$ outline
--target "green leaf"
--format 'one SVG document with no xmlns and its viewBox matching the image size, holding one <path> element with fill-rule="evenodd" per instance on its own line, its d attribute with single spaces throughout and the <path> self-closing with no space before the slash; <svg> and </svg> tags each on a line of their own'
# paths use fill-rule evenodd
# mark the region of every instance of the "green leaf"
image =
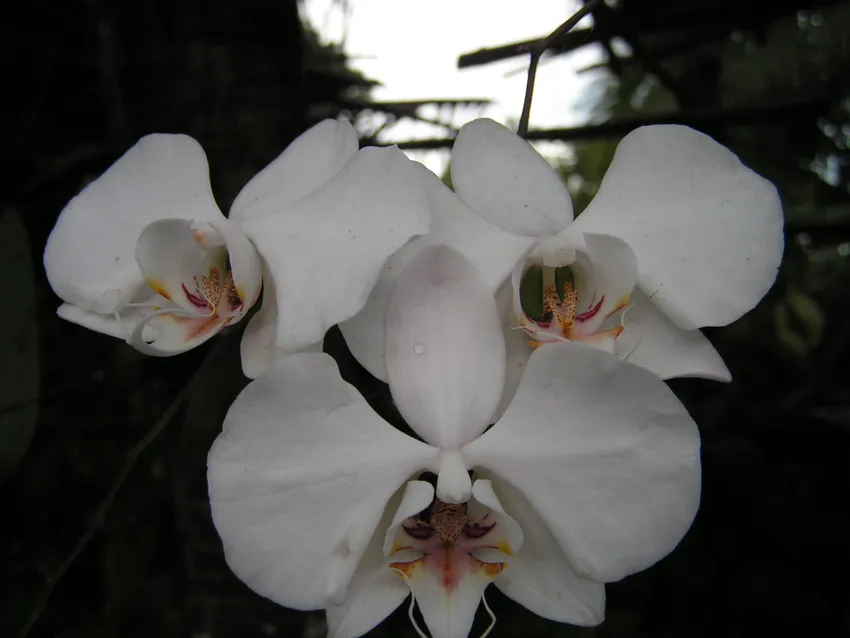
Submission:
<svg viewBox="0 0 850 638">
<path fill-rule="evenodd" d="M 0 313 L 0 360 L 3 364 L 0 374 L 0 482 L 15 470 L 22 459 L 32 439 L 38 416 L 39 380 L 39 363 L 35 281 L 32 258 L 27 231 L 18 213 L 8 209 L 0 218 L 0 272 L 5 273 L 5 297 L 12 301 L 13 311 Z"/>
<path fill-rule="evenodd" d="M 543 318 L 543 266 L 533 265 L 526 270 L 521 279 L 520 286 L 520 301 L 522 309 L 529 318 L 534 321 L 541 321 Z"/>
<path fill-rule="evenodd" d="M 823 313 L 816 302 L 809 296 L 801 293 L 791 292 L 776 307 L 774 313 L 774 324 L 777 337 L 786 347 L 798 354 L 805 355 L 815 348 L 820 344 L 823 333 Z"/>
</svg>

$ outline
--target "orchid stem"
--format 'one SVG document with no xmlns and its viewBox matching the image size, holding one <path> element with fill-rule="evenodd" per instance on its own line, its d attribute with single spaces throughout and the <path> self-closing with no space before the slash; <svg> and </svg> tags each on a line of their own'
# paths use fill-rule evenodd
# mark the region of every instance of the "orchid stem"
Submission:
<svg viewBox="0 0 850 638">
<path fill-rule="evenodd" d="M 197 382 L 221 351 L 225 340 L 220 337 L 215 345 L 145 436 L 132 448 L 123 467 L 114 480 L 107 495 L 98 507 L 88 526 L 73 548 L 53 574 L 46 577 L 46 581 L 36 601 L 25 625 L 18 634 L 18 638 L 25 638 L 37 623 L 57 585 L 94 536 L 97 530 L 104 522 L 119 491 L 126 481 L 139 458 L 164 430 L 186 401 Z"/>
<path fill-rule="evenodd" d="M 604 0 L 590 0 L 566 21 L 536 45 L 529 47 L 529 66 L 525 94 L 521 116 L 517 128 L 517 135 L 523 138 L 527 136 L 534 87 L 537 69 L 540 59 L 546 51 L 556 45 L 561 38 L 575 27 L 578 23 Z"/>
</svg>

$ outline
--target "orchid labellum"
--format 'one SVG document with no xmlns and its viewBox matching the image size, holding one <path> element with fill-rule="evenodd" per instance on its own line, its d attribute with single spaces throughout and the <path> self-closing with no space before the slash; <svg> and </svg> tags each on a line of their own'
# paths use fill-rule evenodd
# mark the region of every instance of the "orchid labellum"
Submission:
<svg viewBox="0 0 850 638">
<path fill-rule="evenodd" d="M 729 324 L 756 305 L 774 282 L 783 251 L 783 217 L 775 187 L 742 164 L 736 156 L 707 136 L 684 126 L 646 126 L 623 138 L 595 199 L 574 222 L 571 200 L 561 178 L 527 142 L 493 120 L 480 119 L 462 127 L 452 152 L 452 180 L 460 200 L 435 177 L 423 174 L 435 216 L 431 234 L 413 241 L 389 261 L 364 310 L 340 326 L 353 353 L 372 374 L 386 381 L 383 353 L 384 314 L 398 274 L 423 246 L 439 242 L 456 248 L 480 269 L 497 295 L 507 337 L 509 362 L 504 405 L 509 401 L 534 348 L 571 341 L 588 343 L 651 370 L 663 379 L 693 375 L 727 382 L 731 376 L 720 357 L 698 328 Z"/>
<path fill-rule="evenodd" d="M 279 359 L 273 369 L 249 384 L 231 408 L 207 461 L 212 514 L 232 570 L 256 592 L 294 609 L 327 609 L 330 637 L 350 638 L 367 633 L 410 595 L 418 607 L 433 638 L 465 638 L 490 582 L 533 612 L 550 619 L 582 625 L 597 625 L 604 616 L 604 584 L 646 568 L 670 552 L 686 532 L 698 508 L 700 487 L 699 435 L 684 407 L 656 375 L 583 343 L 569 340 L 533 351 L 518 390 L 503 416 L 488 430 L 501 399 L 506 365 L 504 336 L 492 287 L 466 258 L 445 245 L 425 248 L 402 271 L 387 306 L 385 356 L 390 389 L 399 411 L 422 441 L 407 436 L 381 419 L 352 386 L 343 381 L 332 358 L 320 353 L 300 353 Z"/>
<path fill-rule="evenodd" d="M 90 329 L 124 339 L 142 352 L 165 357 L 193 348 L 244 317 L 265 289 L 262 309 L 250 321 L 242 341 L 243 368 L 248 376 L 255 376 L 269 367 L 276 347 L 295 351 L 321 341 L 328 327 L 353 315 L 362 307 L 387 258 L 412 237 L 429 231 L 430 215 L 415 167 L 398 149 L 358 148 L 358 138 L 350 123 L 327 120 L 309 129 L 241 190 L 225 219 L 212 196 L 205 153 L 197 142 L 186 135 L 147 135 L 65 207 L 50 236 L 43 256 L 48 279 L 63 302 L 58 315 Z"/>
</svg>

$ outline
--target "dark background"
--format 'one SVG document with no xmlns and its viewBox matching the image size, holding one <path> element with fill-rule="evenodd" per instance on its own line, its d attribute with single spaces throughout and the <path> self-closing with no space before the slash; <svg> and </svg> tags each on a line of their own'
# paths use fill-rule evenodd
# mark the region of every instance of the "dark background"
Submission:
<svg viewBox="0 0 850 638">
<path fill-rule="evenodd" d="M 0 267 L 6 288 L 0 331 L 0 635 L 73 638 L 325 636 L 323 614 L 291 612 L 255 595 L 229 572 L 209 518 L 204 460 L 229 404 L 244 384 L 238 360 L 239 326 L 196 351 L 171 359 L 146 358 L 120 342 L 61 321 L 40 261 L 46 238 L 64 204 L 145 133 L 180 132 L 195 136 L 209 155 L 214 191 L 224 211 L 243 183 L 309 125 L 323 118 L 364 108 L 372 82 L 346 69 L 342 53 L 319 45 L 290 1 L 257 0 L 223 3 L 183 1 L 40 0 L 4 6 L 0 37 L 4 92 L 0 105 Z M 487 596 L 499 620 L 491 636 L 571 636 L 679 638 L 758 636 L 850 636 L 850 461 L 850 388 L 846 371 L 850 345 L 850 151 L 850 2 L 723 0 L 621 0 L 595 12 L 596 27 L 561 40 L 557 55 L 585 46 L 604 47 L 605 63 L 585 71 L 597 78 L 585 101 L 591 126 L 567 131 L 531 131 L 531 138 L 566 140 L 574 152 L 559 165 L 581 209 L 593 194 L 620 136 L 644 121 L 680 121 L 714 135 L 779 187 L 786 211 L 786 254 L 778 282 L 760 306 L 730 327 L 706 331 L 734 374 L 732 385 L 683 379 L 670 382 L 699 424 L 703 437 L 704 493 L 698 520 L 679 548 L 659 565 L 609 587 L 608 620 L 598 629 L 577 629 L 539 619 L 491 589 Z M 344 374 L 388 414 L 387 389 L 352 362 L 336 330 L 325 347 L 340 359 Z M 374 636 L 414 636 L 403 608 L 375 631 Z M 173 402 L 209 353 L 215 357 L 190 387 L 187 401 Z M 391 119 L 418 113 L 414 108 L 372 105 Z M 517 51 L 507 46 L 463 63 L 486 63 Z M 136 445 L 150 433 L 158 436 L 144 449 Z M 483 612 L 473 636 L 487 627 Z M 121 478 L 121 489 L 101 505 Z"/>
</svg>

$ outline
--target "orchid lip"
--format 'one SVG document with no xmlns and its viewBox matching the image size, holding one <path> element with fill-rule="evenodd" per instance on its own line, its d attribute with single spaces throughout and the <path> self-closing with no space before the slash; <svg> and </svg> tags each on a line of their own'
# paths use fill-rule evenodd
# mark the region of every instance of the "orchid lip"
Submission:
<svg viewBox="0 0 850 638">
<path fill-rule="evenodd" d="M 611 345 L 620 335 L 624 329 L 623 325 L 602 327 L 601 322 L 626 306 L 630 297 L 626 295 L 612 310 L 607 300 L 607 294 L 593 288 L 598 284 L 594 283 L 590 264 L 583 264 L 576 260 L 572 264 L 559 266 L 535 264 L 522 270 L 519 286 L 519 303 L 518 310 L 520 326 L 529 338 L 528 345 L 535 349 L 543 345 L 571 341 L 580 341 L 611 350 Z M 539 303 L 543 304 L 537 310 L 527 309 L 526 303 Z M 538 299 L 534 299 L 534 277 L 537 277 L 537 291 Z M 586 308 L 579 313 L 581 307 Z"/>
<path fill-rule="evenodd" d="M 433 635 L 438 636 L 458 636 L 467 634 L 487 586 L 509 566 L 508 560 L 521 544 L 521 531 L 517 535 L 516 522 L 499 510 L 491 509 L 484 502 L 495 504 L 489 481 L 478 481 L 474 484 L 472 499 L 462 503 L 448 503 L 435 496 L 426 509 L 402 521 L 398 528 L 390 527 L 391 546 L 384 548 L 388 558 L 386 566 L 409 586 Z"/>
</svg>

